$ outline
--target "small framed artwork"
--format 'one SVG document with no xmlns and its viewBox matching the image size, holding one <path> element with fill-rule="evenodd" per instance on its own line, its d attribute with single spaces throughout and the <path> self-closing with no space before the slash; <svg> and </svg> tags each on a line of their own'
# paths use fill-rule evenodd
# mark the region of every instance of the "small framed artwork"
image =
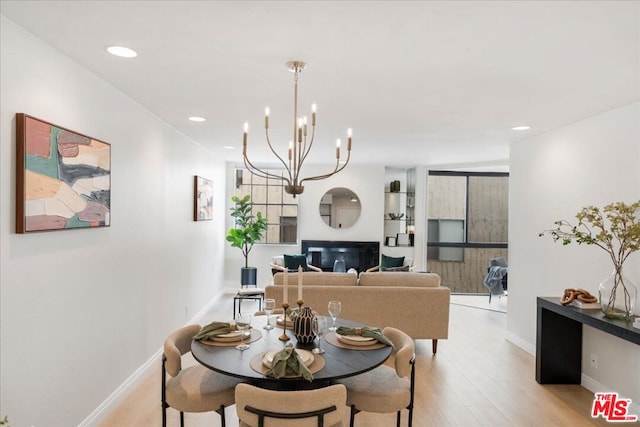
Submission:
<svg viewBox="0 0 640 427">
<path fill-rule="evenodd" d="M 108 227 L 110 223 L 110 178 L 111 146 L 107 143 L 34 117 L 19 112 L 16 116 L 16 232 L 22 234 L 30 232 L 102 227 Z"/>
<path fill-rule="evenodd" d="M 213 181 L 199 176 L 194 176 L 194 221 L 198 221 L 213 220 Z"/>
<path fill-rule="evenodd" d="M 390 236 L 386 237 L 385 245 L 391 247 L 395 247 L 396 245 L 396 237 L 393 237 Z"/>
<path fill-rule="evenodd" d="M 409 236 L 408 234 L 404 233 L 398 233 L 396 236 L 396 245 L 399 246 L 409 246 L 410 241 Z"/>
</svg>

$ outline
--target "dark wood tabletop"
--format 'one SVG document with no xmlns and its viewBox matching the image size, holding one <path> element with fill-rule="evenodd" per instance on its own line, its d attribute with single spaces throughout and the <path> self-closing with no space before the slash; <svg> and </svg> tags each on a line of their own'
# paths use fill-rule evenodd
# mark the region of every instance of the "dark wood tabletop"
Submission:
<svg viewBox="0 0 640 427">
<path fill-rule="evenodd" d="M 288 328 L 286 332 L 291 339 L 286 342 L 278 340 L 283 332 L 282 325 L 276 325 L 276 315 L 271 317 L 271 323 L 277 327 L 268 331 L 262 328 L 266 323 L 266 316 L 255 316 L 252 320 L 252 327 L 260 331 L 262 337 L 256 341 L 251 342 L 249 349 L 242 351 L 238 350 L 233 346 L 221 347 L 204 344 L 196 340 L 192 341 L 191 349 L 194 357 L 201 364 L 217 372 L 239 378 L 264 388 L 284 390 L 291 389 L 309 389 L 323 387 L 332 383 L 338 379 L 356 375 L 371 370 L 385 362 L 392 352 L 392 348 L 388 346 L 372 350 L 354 350 L 337 347 L 327 342 L 323 336 L 321 347 L 326 351 L 322 355 L 313 355 L 324 357 L 325 365 L 321 370 L 313 374 L 313 381 L 309 382 L 301 378 L 292 378 L 276 379 L 267 377 L 253 369 L 250 365 L 251 359 L 255 356 L 269 351 L 282 349 L 288 342 L 296 347 L 311 351 L 317 344 L 304 345 L 298 343 L 292 330 Z M 337 319 L 337 326 L 360 327 L 365 325 L 342 319 Z"/>
</svg>

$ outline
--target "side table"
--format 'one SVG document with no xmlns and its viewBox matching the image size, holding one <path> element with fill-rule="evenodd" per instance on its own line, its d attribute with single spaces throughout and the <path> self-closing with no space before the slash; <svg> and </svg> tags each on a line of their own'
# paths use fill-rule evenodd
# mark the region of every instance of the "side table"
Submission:
<svg viewBox="0 0 640 427">
<path fill-rule="evenodd" d="M 257 300 L 259 305 L 259 310 L 262 310 L 262 303 L 264 296 L 264 289 L 254 286 L 249 287 L 241 287 L 238 291 L 234 298 L 233 315 L 233 319 L 235 319 L 237 313 L 241 312 L 241 305 L 243 300 Z"/>
</svg>

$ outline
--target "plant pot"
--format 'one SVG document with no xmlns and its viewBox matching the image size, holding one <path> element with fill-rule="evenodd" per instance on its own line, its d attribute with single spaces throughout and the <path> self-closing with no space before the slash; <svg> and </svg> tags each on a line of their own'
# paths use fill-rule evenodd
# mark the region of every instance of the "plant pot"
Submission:
<svg viewBox="0 0 640 427">
<path fill-rule="evenodd" d="M 623 275 L 622 267 L 614 269 L 611 275 L 600 284 L 598 288 L 601 310 L 606 317 L 617 319 L 623 319 L 628 320 L 632 317 L 637 299 L 637 288 L 628 278 Z"/>
<path fill-rule="evenodd" d="M 241 286 L 255 286 L 257 283 L 257 267 L 241 267 Z"/>
</svg>

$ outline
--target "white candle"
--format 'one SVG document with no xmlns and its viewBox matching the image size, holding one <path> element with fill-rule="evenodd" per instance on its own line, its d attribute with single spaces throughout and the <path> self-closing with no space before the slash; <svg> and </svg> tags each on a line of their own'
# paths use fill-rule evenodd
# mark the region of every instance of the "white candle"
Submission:
<svg viewBox="0 0 640 427">
<path fill-rule="evenodd" d="M 288 303 L 288 290 L 287 292 L 288 284 L 288 269 L 285 268 L 284 272 L 283 289 L 283 304 Z"/>
<path fill-rule="evenodd" d="M 303 270 L 301 266 L 299 266 L 298 269 L 298 300 L 302 300 L 302 296 L 303 292 L 302 291 L 303 281 L 302 274 Z"/>
</svg>

